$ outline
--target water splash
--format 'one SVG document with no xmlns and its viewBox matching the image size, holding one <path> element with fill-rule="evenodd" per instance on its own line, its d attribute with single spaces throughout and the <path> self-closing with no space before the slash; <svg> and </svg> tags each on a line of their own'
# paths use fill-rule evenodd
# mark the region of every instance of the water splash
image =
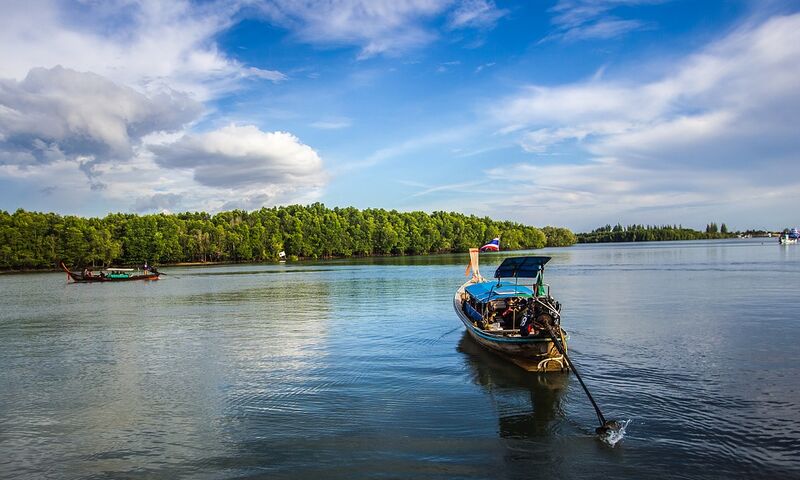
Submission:
<svg viewBox="0 0 800 480">
<path fill-rule="evenodd" d="M 624 438 L 625 433 L 627 427 L 631 421 L 630 419 L 626 420 L 617 422 L 620 428 L 606 430 L 603 434 L 598 437 L 609 446 L 613 447 Z"/>
</svg>

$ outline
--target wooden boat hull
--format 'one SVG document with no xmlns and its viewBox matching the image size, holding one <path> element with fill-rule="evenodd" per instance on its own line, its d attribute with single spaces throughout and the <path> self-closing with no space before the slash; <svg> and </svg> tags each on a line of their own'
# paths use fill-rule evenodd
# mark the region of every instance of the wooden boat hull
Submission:
<svg viewBox="0 0 800 480">
<path fill-rule="evenodd" d="M 137 275 L 126 278 L 88 277 L 70 275 L 71 280 L 76 283 L 95 283 L 118 282 L 124 282 L 142 280 L 146 280 L 150 281 L 159 280 L 160 274 L 146 274 L 144 275 Z"/>
<path fill-rule="evenodd" d="M 159 279 L 161 273 L 151 273 L 139 275 L 134 275 L 124 278 L 118 278 L 102 277 L 98 275 L 86 276 L 79 272 L 70 271 L 63 262 L 60 262 L 60 267 L 67 273 L 68 279 L 76 283 L 95 283 L 118 282 L 123 282 L 143 280 L 147 280 L 151 281 Z"/>
<path fill-rule="evenodd" d="M 470 337 L 483 347 L 504 357 L 529 371 L 544 372 L 562 372 L 567 371 L 567 365 L 550 338 L 537 337 L 505 336 L 491 333 L 476 327 L 464 312 L 462 305 L 465 294 L 464 289 L 473 282 L 466 282 L 456 293 L 454 297 L 454 308 L 459 318 L 464 325 Z"/>
</svg>

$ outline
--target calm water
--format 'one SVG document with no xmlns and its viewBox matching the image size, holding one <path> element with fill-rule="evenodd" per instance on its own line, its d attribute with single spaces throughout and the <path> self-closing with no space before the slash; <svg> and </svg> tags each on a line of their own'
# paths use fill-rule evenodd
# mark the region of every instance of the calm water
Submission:
<svg viewBox="0 0 800 480">
<path fill-rule="evenodd" d="M 0 275 L 0 478 L 531 478 L 544 475 L 554 478 L 800 478 L 800 247 L 753 240 L 586 246 L 543 251 L 554 256 L 546 278 L 564 306 L 563 321 L 571 336 L 571 353 L 608 418 L 633 419 L 623 442 L 612 449 L 594 437 L 595 416 L 574 375 L 532 375 L 500 360 L 469 341 L 452 309 L 451 296 L 463 278 L 466 255 L 340 262 L 163 269 L 171 275 L 158 282 L 104 285 L 65 284 L 65 274 Z M 493 272 L 502 255 L 483 255 L 484 274 Z"/>
</svg>

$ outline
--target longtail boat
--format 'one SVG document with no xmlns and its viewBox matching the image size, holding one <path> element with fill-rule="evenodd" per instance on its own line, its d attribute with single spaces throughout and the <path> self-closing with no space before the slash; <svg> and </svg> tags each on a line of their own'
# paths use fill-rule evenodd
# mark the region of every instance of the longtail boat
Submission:
<svg viewBox="0 0 800 480">
<path fill-rule="evenodd" d="M 60 261 L 60 266 L 67 274 L 67 279 L 77 283 L 108 282 L 116 282 L 140 280 L 158 280 L 161 275 L 154 266 L 142 271 L 138 271 L 131 268 L 119 268 L 111 267 L 95 272 L 87 268 L 82 271 L 72 271 L 67 268 L 63 261 Z"/>
<path fill-rule="evenodd" d="M 453 302 L 455 311 L 467 330 L 468 334 L 482 346 L 505 357 L 525 369 L 538 372 L 567 371 L 570 365 L 565 360 L 567 334 L 560 326 L 561 305 L 550 293 L 550 286 L 543 281 L 544 266 L 552 257 L 534 256 L 506 258 L 496 270 L 495 275 L 496 280 L 486 280 L 479 272 L 478 249 L 470 249 L 470 263 L 467 269 L 467 276 L 472 271 L 472 277 L 456 291 Z M 564 352 L 560 352 L 553 340 L 553 335 L 558 336 Z"/>
<path fill-rule="evenodd" d="M 505 259 L 495 272 L 496 281 L 488 281 L 482 277 L 478 269 L 479 249 L 470 249 L 470 263 L 467 268 L 466 275 L 472 270 L 472 277 L 457 290 L 454 299 L 454 307 L 469 335 L 481 345 L 513 362 L 529 371 L 540 372 L 565 371 L 569 370 L 575 375 L 595 410 L 599 423 L 595 431 L 603 441 L 613 446 L 623 438 L 629 421 L 607 420 L 592 396 L 567 352 L 567 336 L 560 324 L 561 304 L 550 295 L 550 286 L 543 282 L 544 266 L 552 257 L 542 256 L 510 257 Z M 531 286 L 525 285 L 524 279 L 531 279 Z"/>
</svg>

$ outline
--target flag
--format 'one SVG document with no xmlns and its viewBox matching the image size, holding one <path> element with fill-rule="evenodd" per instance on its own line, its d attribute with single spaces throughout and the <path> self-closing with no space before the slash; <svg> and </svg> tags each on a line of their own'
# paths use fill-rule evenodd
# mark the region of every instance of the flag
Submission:
<svg viewBox="0 0 800 480">
<path fill-rule="evenodd" d="M 498 236 L 491 241 L 480 248 L 481 253 L 482 252 L 493 251 L 499 251 L 499 246 L 500 240 Z"/>
</svg>

